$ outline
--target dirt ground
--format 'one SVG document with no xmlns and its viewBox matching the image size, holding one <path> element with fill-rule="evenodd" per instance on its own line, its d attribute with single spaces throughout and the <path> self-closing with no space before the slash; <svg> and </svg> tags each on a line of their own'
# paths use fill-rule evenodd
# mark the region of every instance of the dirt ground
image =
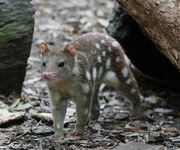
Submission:
<svg viewBox="0 0 180 150">
<path fill-rule="evenodd" d="M 106 88 L 98 94 L 99 96 L 101 107 L 99 120 L 88 124 L 84 138 L 72 137 L 67 134 L 74 129 L 75 123 L 75 106 L 73 102 L 69 102 L 67 113 L 65 120 L 65 127 L 66 139 L 60 143 L 54 141 L 52 137 L 54 133 L 52 125 L 51 111 L 49 107 L 49 99 L 46 84 L 41 78 L 40 67 L 41 62 L 38 53 L 38 44 L 44 41 L 52 45 L 57 45 L 62 49 L 64 44 L 72 40 L 74 37 L 86 32 L 95 31 L 105 32 L 114 2 L 109 0 L 104 1 L 104 0 L 56 0 L 47 1 L 41 0 L 33 0 L 33 4 L 36 10 L 35 19 L 35 27 L 31 55 L 28 61 L 27 73 L 23 88 L 22 99 L 14 99 L 14 97 L 9 97 L 8 99 L 2 96 L 0 98 L 0 113 L 12 119 L 2 122 L 0 119 L 0 149 L 9 150 L 57 150 L 61 149 L 65 150 L 69 149 L 74 150 L 94 149 L 98 150 L 111 149 L 121 150 L 125 149 L 121 145 L 131 142 L 134 149 L 147 149 L 142 146 L 140 148 L 135 144 L 133 142 L 145 143 L 151 145 L 148 150 L 159 149 L 180 149 L 180 114 L 178 109 L 180 104 L 177 106 L 176 102 L 180 99 L 180 95 L 169 91 L 159 90 L 155 90 L 150 87 L 141 90 L 144 100 L 142 103 L 144 114 L 150 119 L 145 121 L 139 120 L 133 116 L 128 102 L 121 97 L 116 91 Z M 169 101 L 173 101 L 174 105 L 169 105 Z M 9 110 L 10 114 L 5 111 L 3 110 Z M 158 145 L 160 147 L 153 147 Z"/>
</svg>

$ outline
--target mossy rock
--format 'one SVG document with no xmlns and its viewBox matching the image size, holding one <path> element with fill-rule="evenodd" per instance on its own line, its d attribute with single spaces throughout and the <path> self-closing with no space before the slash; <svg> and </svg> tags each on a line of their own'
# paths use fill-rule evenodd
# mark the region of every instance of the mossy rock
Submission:
<svg viewBox="0 0 180 150">
<path fill-rule="evenodd" d="M 24 78 L 27 64 L 27 60 L 30 54 L 30 51 L 32 42 L 32 38 L 34 26 L 34 20 L 33 16 L 35 11 L 34 10 L 32 5 L 29 0 L 24 1 L 22 0 L 0 0 L 0 61 L 0 94 L 7 95 L 8 95 L 13 92 L 20 94 L 22 85 Z"/>
</svg>

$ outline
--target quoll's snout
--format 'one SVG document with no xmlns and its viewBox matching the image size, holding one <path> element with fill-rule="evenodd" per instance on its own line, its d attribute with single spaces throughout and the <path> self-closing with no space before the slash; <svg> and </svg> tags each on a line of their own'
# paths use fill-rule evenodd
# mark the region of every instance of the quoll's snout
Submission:
<svg viewBox="0 0 180 150">
<path fill-rule="evenodd" d="M 45 71 L 42 73 L 42 77 L 43 79 L 49 81 L 47 80 L 51 80 L 55 77 L 55 73 L 53 72 Z"/>
</svg>

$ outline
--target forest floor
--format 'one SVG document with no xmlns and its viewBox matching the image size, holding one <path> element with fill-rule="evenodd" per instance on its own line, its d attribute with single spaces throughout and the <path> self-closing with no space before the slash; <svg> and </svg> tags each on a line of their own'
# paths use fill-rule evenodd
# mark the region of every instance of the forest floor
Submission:
<svg viewBox="0 0 180 150">
<path fill-rule="evenodd" d="M 135 118 L 132 114 L 129 103 L 120 96 L 116 91 L 106 88 L 103 91 L 99 92 L 99 97 L 101 106 L 99 120 L 92 122 L 90 122 L 86 129 L 84 138 L 75 137 L 71 137 L 67 134 L 74 129 L 75 123 L 75 106 L 73 102 L 69 102 L 65 122 L 65 133 L 66 139 L 60 143 L 54 141 L 52 137 L 54 133 L 52 122 L 51 111 L 49 105 L 49 100 L 46 83 L 41 78 L 40 68 L 41 62 L 38 53 L 38 44 L 44 41 L 52 45 L 57 45 L 62 49 L 64 44 L 70 41 L 76 36 L 89 31 L 95 31 L 106 32 L 106 28 L 110 17 L 113 5 L 113 1 L 107 0 L 106 1 L 102 0 L 53 0 L 49 1 L 39 0 L 33 0 L 33 4 L 36 10 L 35 19 L 35 27 L 31 55 L 28 62 L 27 72 L 21 99 L 12 97 L 6 98 L 0 95 L 0 150 L 37 150 L 61 150 L 59 149 L 83 150 L 87 149 L 100 150 L 110 149 L 117 150 L 142 150 L 146 149 L 151 150 L 176 149 L 180 148 L 180 114 L 176 103 L 180 98 L 178 94 L 163 90 L 155 90 L 150 87 L 142 88 L 141 92 L 144 97 L 144 101 L 142 103 L 144 114 L 150 119 L 145 121 Z M 174 105 L 169 105 L 169 101 L 174 102 Z"/>
</svg>

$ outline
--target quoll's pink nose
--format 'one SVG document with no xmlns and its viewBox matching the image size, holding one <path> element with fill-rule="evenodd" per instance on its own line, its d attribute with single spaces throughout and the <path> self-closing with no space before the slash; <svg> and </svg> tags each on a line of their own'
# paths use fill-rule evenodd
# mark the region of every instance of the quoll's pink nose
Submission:
<svg viewBox="0 0 180 150">
<path fill-rule="evenodd" d="M 42 75 L 43 79 L 46 80 L 51 80 L 55 77 L 55 73 L 54 72 L 50 72 L 46 71 L 47 72 L 43 72 Z"/>
</svg>

